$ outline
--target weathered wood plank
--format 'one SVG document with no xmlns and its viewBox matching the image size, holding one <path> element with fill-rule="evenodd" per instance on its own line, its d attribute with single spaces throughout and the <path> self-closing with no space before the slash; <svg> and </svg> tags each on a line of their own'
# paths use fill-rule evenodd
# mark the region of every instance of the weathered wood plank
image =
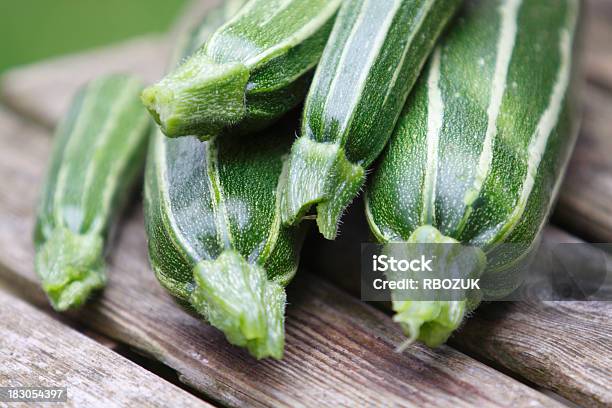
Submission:
<svg viewBox="0 0 612 408">
<path fill-rule="evenodd" d="M 126 72 L 138 74 L 146 81 L 151 82 L 157 80 L 164 71 L 170 47 L 166 36 L 148 36 L 140 38 L 133 39 L 117 45 L 98 49 L 79 54 L 62 57 L 42 63 L 18 68 L 7 72 L 0 81 L 0 94 L 4 103 L 12 109 L 47 127 L 53 127 L 66 110 L 73 95 L 83 84 L 103 74 L 115 72 Z"/>
<path fill-rule="evenodd" d="M 555 223 L 590 241 L 597 242 L 612 242 L 612 159 L 612 128 L 609 121 L 612 116 L 612 47 L 610 43 L 612 36 L 612 0 L 591 0 L 587 2 L 584 32 L 584 69 L 587 81 L 584 91 L 584 113 L 581 132 L 561 190 L 557 209 L 553 219 Z"/>
<path fill-rule="evenodd" d="M 612 339 L 610 335 L 610 322 L 612 318 L 612 309 L 607 302 L 546 302 L 538 303 L 516 302 L 498 302 L 481 308 L 450 343 L 473 356 L 494 362 L 537 384 L 541 385 L 576 403 L 586 406 L 608 407 L 612 405 L 612 393 L 610 389 L 612 382 Z"/>
<path fill-rule="evenodd" d="M 198 23 L 207 10 L 219 2 L 216 0 L 195 0 L 188 3 L 174 24 L 167 36 L 151 35 L 128 40 L 119 44 L 103 47 L 86 52 L 53 59 L 14 69 L 6 73 L 0 81 L 0 96 L 7 106 L 29 118 L 47 127 L 53 127 L 67 108 L 70 100 L 79 87 L 97 76 L 115 72 L 127 72 L 139 75 L 147 82 L 157 81 L 164 73 L 172 46 L 180 35 Z"/>
<path fill-rule="evenodd" d="M 609 197 L 601 196 L 602 192 L 610 192 L 610 176 L 612 172 L 610 160 L 604 161 L 606 152 L 610 152 L 609 143 L 612 138 L 609 133 L 606 117 L 611 117 L 604 108 L 609 105 L 606 90 L 612 70 L 608 69 L 611 54 L 605 54 L 612 48 L 602 51 L 603 46 L 609 45 L 609 40 L 599 33 L 608 33 L 612 26 L 607 23 L 609 4 L 606 0 L 590 1 L 600 8 L 593 14 L 597 24 L 587 25 L 587 37 L 586 46 L 587 76 L 591 85 L 588 89 L 587 104 L 591 105 L 591 101 L 600 101 L 587 111 L 587 116 L 584 121 L 585 129 L 577 147 L 577 153 L 570 167 L 567 180 L 563 188 L 556 219 L 584 236 L 594 239 L 610 241 L 610 234 L 612 223 L 612 211 Z M 549 389 L 553 389 L 571 399 L 593 404 L 597 401 L 606 401 L 608 393 L 601 396 L 600 377 L 594 378 L 588 377 L 597 374 L 597 370 L 584 370 L 588 375 L 580 380 L 573 380 L 575 385 L 563 386 L 555 383 L 555 376 L 563 377 L 561 383 L 569 377 L 576 377 L 575 371 L 570 368 L 581 366 L 570 364 L 566 367 L 548 363 L 555 359 L 555 353 L 559 352 L 553 347 L 542 347 L 543 352 L 548 352 L 536 358 L 522 359 L 516 353 L 521 353 L 520 349 L 513 349 L 509 346 L 504 351 L 511 357 L 527 365 L 519 367 L 509 367 L 521 375 L 533 380 L 540 385 Z M 27 277 L 29 273 L 16 274 L 11 271 L 4 274 L 15 284 L 21 284 L 24 291 L 32 291 L 33 285 L 31 277 Z M 115 337 L 119 338 L 126 335 L 121 329 L 116 328 L 115 320 L 101 313 L 100 322 L 93 323 L 94 327 L 103 326 L 114 333 Z M 480 330 L 475 332 L 484 337 L 493 344 L 498 341 L 496 336 L 500 333 L 495 328 L 504 324 L 503 320 L 497 320 L 488 326 L 481 326 L 488 328 L 484 333 Z M 521 318 L 538 321 L 539 310 L 534 308 L 527 310 L 512 309 L 504 313 L 512 318 L 513 313 L 523 313 Z M 571 350 L 576 341 L 574 337 L 576 333 L 571 332 L 569 340 L 556 338 L 550 341 L 557 342 L 557 347 L 566 347 L 562 350 Z M 583 387 L 579 389 L 588 389 L 591 381 L 595 383 L 594 390 L 583 395 L 579 393 L 572 387 Z M 565 199 L 579 196 L 586 193 L 590 198 L 577 202 Z M 550 367 L 554 368 L 548 377 L 539 374 Z M 126 228 L 139 230 L 138 222 L 133 222 Z M 573 180 L 572 175 L 586 172 L 586 174 L 577 180 Z M 486 313 L 488 306 L 484 306 L 476 315 L 475 320 L 482 313 Z M 145 350 L 151 343 L 148 339 L 144 345 L 136 345 Z M 589 217 L 594 207 L 599 209 L 595 217 Z M 597 343 L 595 352 L 606 352 Z M 490 355 L 491 360 L 500 360 L 501 356 Z M 589 96 L 593 92 L 597 92 L 600 98 Z M 5 242 L 10 243 L 9 235 L 4 235 Z M 463 331 L 470 330 L 471 320 Z M 605 313 L 609 313 L 609 306 L 605 305 Z M 22 254 L 22 260 L 28 261 L 27 256 Z M 587 131 L 589 126 L 594 127 L 594 131 Z M 582 203 L 589 203 L 585 207 L 579 207 Z M 566 370 L 566 373 L 557 373 L 561 369 Z M 579 340 L 577 347 L 581 346 L 583 340 Z M 592 155 L 597 155 L 596 160 L 592 161 Z M 40 84 L 43 88 L 41 92 L 45 93 L 44 84 Z M 37 292 L 38 300 L 41 301 L 40 293 Z M 574 192 L 566 191 L 570 188 L 574 188 Z M 299 281 L 296 285 L 307 285 Z M 30 102 L 38 103 L 33 97 Z M 570 342 L 572 346 L 565 344 L 566 340 Z M 566 356 L 570 351 L 560 353 Z M 239 397 L 233 401 L 243 401 Z M 584 155 L 580 153 L 581 149 L 585 151 Z M 487 358 L 486 352 L 481 357 Z M 563 314 L 557 312 L 558 318 Z M 578 360 L 581 356 L 574 355 Z M 125 267 L 118 269 L 126 271 Z M 358 279 L 352 282 L 358 284 Z M 609 365 L 603 367 L 609 370 Z M 163 297 L 165 293 L 158 293 Z M 48 77 L 51 82 L 54 78 Z M 25 230 L 26 236 L 30 233 Z M 599 171 L 589 170 L 594 168 Z M 475 336 L 480 341 L 481 337 Z M 591 312 L 585 312 L 587 316 Z M 591 117 L 597 118 L 592 121 Z M 602 109 L 597 112 L 598 107 Z M 589 147 L 594 144 L 594 148 Z M 15 261 L 13 265 L 19 263 Z"/>
<path fill-rule="evenodd" d="M 492 362 L 545 389 L 553 391 L 571 401 L 588 406 L 604 406 L 612 402 L 612 333 L 610 329 L 612 320 L 612 302 L 548 302 L 534 303 L 512 302 L 494 302 L 481 305 L 460 330 L 451 339 L 451 345 L 483 361 Z M 363 204 L 358 200 L 345 217 L 341 236 L 335 243 L 320 239 L 305 248 L 304 258 L 309 264 L 310 270 L 316 270 L 356 296 L 360 295 L 360 243 L 370 241 L 368 225 L 363 216 Z M 556 228 L 548 226 L 544 239 L 548 242 L 583 242 Z M 338 252 L 344 254 L 342 258 L 337 257 Z"/>
<path fill-rule="evenodd" d="M 612 1 L 608 0 L 587 0 L 585 9 L 584 39 L 583 43 L 584 47 L 584 56 L 585 60 L 583 64 L 587 78 L 591 82 L 612 90 L 612 47 L 610 47 L 610 38 L 612 38 Z"/>
<path fill-rule="evenodd" d="M 480 309 L 453 340 L 452 344 L 474 356 L 494 361 L 502 366 L 579 404 L 587 406 L 612 407 L 612 303 L 591 301 L 586 302 L 569 301 L 565 302 L 495 302 Z M 582 242 L 557 228 L 549 228 L 543 238 L 549 242 Z"/>
<path fill-rule="evenodd" d="M 2 324 L 0 331 L 0 384 L 6 387 L 67 387 L 68 402 L 63 406 L 78 407 L 123 407 L 127 406 L 152 407 L 182 406 L 187 407 L 205 407 L 210 405 L 149 372 L 117 354 L 58 322 L 12 295 L 0 290 L 0 320 Z"/>
<path fill-rule="evenodd" d="M 555 405 L 551 399 L 484 365 L 448 347 L 432 350 L 417 345 L 405 354 L 396 354 L 393 348 L 403 340 L 403 335 L 389 317 L 312 276 L 303 273 L 290 288 L 288 313 L 286 354 L 283 361 L 255 361 L 242 350 L 230 346 L 219 332 L 178 307 L 158 284 L 148 266 L 141 212 L 137 210 L 126 222 L 110 260 L 110 285 L 101 297 L 75 317 L 93 329 L 147 352 L 179 372 L 184 381 L 224 404 L 235 406 L 401 405 L 406 406 L 496 406 Z M 33 224 L 33 208 L 51 139 L 41 131 L 0 113 L 0 176 L 5 182 L 0 185 L 0 276 L 32 301 L 42 305 L 46 303 L 32 269 L 33 252 L 30 235 Z"/>
<path fill-rule="evenodd" d="M 555 223 L 592 242 L 612 242 L 612 127 L 609 122 L 612 117 L 612 92 L 587 84 L 586 89 L 588 95 L 585 107 L 581 133 L 567 171 L 560 195 L 557 208 L 553 218 Z"/>
</svg>

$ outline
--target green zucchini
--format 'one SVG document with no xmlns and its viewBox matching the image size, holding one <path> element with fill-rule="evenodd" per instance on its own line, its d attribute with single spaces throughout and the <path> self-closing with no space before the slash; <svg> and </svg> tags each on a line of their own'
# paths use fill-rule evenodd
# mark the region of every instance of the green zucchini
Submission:
<svg viewBox="0 0 612 408">
<path fill-rule="evenodd" d="M 318 61 L 324 47 L 341 0 L 250 0 L 235 17 L 218 29 L 202 47 L 179 67 L 158 83 L 146 89 L 142 95 L 143 102 L 168 137 L 198 135 L 202 140 L 228 132 L 249 132 L 263 128 L 302 101 L 307 91 L 312 69 Z"/>
<path fill-rule="evenodd" d="M 36 249 L 35 266 L 43 287 L 55 309 L 61 311 L 82 305 L 92 291 L 103 287 L 106 282 L 104 267 L 104 251 L 111 223 L 121 205 L 125 202 L 144 165 L 147 138 L 150 121 L 138 98 L 143 87 L 138 79 L 126 75 L 112 75 L 93 80 L 77 94 L 68 113 L 56 131 L 53 151 L 39 207 L 34 237 Z"/>
<path fill-rule="evenodd" d="M 145 176 L 145 215 L 150 261 L 158 280 L 174 296 L 203 315 L 212 325 L 222 330 L 231 343 L 245 347 L 257 358 L 271 357 L 282 358 L 284 344 L 284 313 L 286 298 L 284 287 L 295 275 L 303 234 L 301 229 L 283 226 L 280 221 L 278 192 L 284 180 L 284 159 L 289 151 L 293 129 L 280 122 L 275 129 L 246 138 L 230 135 L 203 142 L 195 137 L 167 138 L 157 129 L 151 141 Z M 206 19 L 199 31 L 206 31 L 221 23 L 224 13 L 217 11 Z"/>
<path fill-rule="evenodd" d="M 293 144 L 290 162 L 288 187 L 283 200 L 283 221 L 295 225 L 307 213 L 312 205 L 317 205 L 317 223 L 320 231 L 327 239 L 333 239 L 342 213 L 363 186 L 366 170 L 381 152 L 388 140 L 407 97 L 439 35 L 458 7 L 460 0 L 345 0 L 316 73 L 306 102 L 301 137 Z"/>
<path fill-rule="evenodd" d="M 457 242 L 479 248 L 488 261 L 484 277 L 492 281 L 500 279 L 537 245 L 539 234 L 550 212 L 577 133 L 577 107 L 573 61 L 579 5 L 578 0 L 469 0 L 465 5 L 456 25 L 441 41 L 408 101 L 366 193 L 366 214 L 373 233 L 380 242 L 413 242 L 420 243 Z M 465 301 L 447 302 L 417 302 L 404 300 L 393 302 L 396 318 L 410 337 L 434 346 L 444 342 L 459 325 L 471 307 Z M 517 248 L 499 256 L 503 242 Z"/>
</svg>

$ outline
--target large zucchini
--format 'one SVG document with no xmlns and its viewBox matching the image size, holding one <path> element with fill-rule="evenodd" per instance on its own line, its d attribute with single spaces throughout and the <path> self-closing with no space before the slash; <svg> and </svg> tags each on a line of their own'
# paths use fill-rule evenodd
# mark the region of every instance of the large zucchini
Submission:
<svg viewBox="0 0 612 408">
<path fill-rule="evenodd" d="M 103 254 L 111 223 L 122 203 L 128 198 L 130 190 L 144 166 L 146 143 L 150 121 L 139 100 L 142 84 L 135 78 L 123 75 L 113 75 L 96 79 L 83 88 L 75 98 L 69 112 L 56 131 L 52 156 L 39 208 L 34 238 L 36 247 L 35 266 L 43 287 L 55 309 L 64 310 L 81 305 L 93 290 L 103 287 L 106 282 Z"/>
<path fill-rule="evenodd" d="M 195 137 L 167 138 L 157 128 L 151 142 L 145 178 L 145 212 L 150 260 L 155 273 L 162 285 L 182 301 L 201 313 L 211 324 L 223 331 L 230 342 L 247 348 L 257 358 L 282 356 L 284 344 L 284 312 L 286 300 L 284 288 L 296 272 L 302 235 L 298 229 L 281 226 L 278 190 L 283 179 L 284 159 L 289 150 L 293 129 L 280 122 L 275 130 L 242 138 L 236 136 L 216 137 L 204 143 Z M 194 38 L 198 38 L 222 22 L 226 7 L 209 15 Z"/>
<path fill-rule="evenodd" d="M 221 134 L 230 129 L 234 131 L 252 131 L 263 127 L 300 103 L 306 94 L 313 68 L 318 61 L 325 45 L 341 0 L 250 0 L 234 18 L 216 30 L 202 48 L 157 84 L 146 89 L 142 96 L 143 101 L 166 135 L 170 137 L 197 135 L 202 139 Z"/>
<path fill-rule="evenodd" d="M 335 237 L 340 216 L 346 207 L 358 193 L 364 182 L 366 170 L 385 146 L 404 103 L 439 35 L 459 4 L 460 0 L 345 0 L 316 73 L 306 103 L 301 136 L 293 145 L 290 162 L 288 187 L 283 202 L 283 221 L 294 225 L 306 214 L 312 205 L 317 205 L 317 223 L 322 234 L 330 240 Z"/>
<path fill-rule="evenodd" d="M 477 247 L 487 256 L 488 265 L 485 273 L 493 281 L 499 279 L 537 244 L 538 235 L 549 214 L 576 136 L 576 108 L 573 58 L 579 0 L 470 0 L 465 5 L 457 23 L 443 39 L 435 51 L 424 74 L 407 102 L 396 129 L 369 186 L 366 196 L 366 213 L 373 233 L 382 243 L 399 242 L 433 243 L 457 242 Z M 406 300 L 393 302 L 396 317 L 410 337 L 434 346 L 444 341 L 461 322 L 468 308 L 466 301 L 446 302 L 417 302 Z M 492 256 L 502 243 L 511 244 L 512 250 L 504 250 L 503 256 Z"/>
</svg>

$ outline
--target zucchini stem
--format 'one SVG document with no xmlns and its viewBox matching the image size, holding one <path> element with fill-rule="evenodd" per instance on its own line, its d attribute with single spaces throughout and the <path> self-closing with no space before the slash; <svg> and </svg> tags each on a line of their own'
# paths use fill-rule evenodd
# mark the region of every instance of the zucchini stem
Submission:
<svg viewBox="0 0 612 408">
<path fill-rule="evenodd" d="M 391 291 L 392 307 L 395 313 L 393 320 L 401 326 L 408 339 L 397 348 L 398 353 L 405 350 L 409 345 L 418 340 L 431 347 L 436 347 L 444 343 L 459 326 L 467 313 L 475 307 L 477 303 L 472 298 L 478 299 L 478 293 L 467 292 L 465 298 L 458 300 L 436 300 L 433 293 L 429 294 L 433 300 L 409 300 L 406 291 Z M 434 227 L 428 225 L 417 228 L 408 239 L 406 250 L 409 254 L 427 254 L 428 259 L 435 259 L 436 265 L 430 277 L 449 278 L 453 268 L 460 268 L 460 276 L 473 278 L 481 275 L 486 265 L 486 256 L 480 249 L 471 250 L 467 252 L 461 250 L 460 245 L 427 245 L 431 244 L 460 244 L 454 239 L 443 235 Z M 383 251 L 387 253 L 397 251 L 396 243 L 386 245 Z"/>
<path fill-rule="evenodd" d="M 259 359 L 267 357 L 282 358 L 284 346 L 284 315 L 286 300 L 284 288 L 278 283 L 268 280 L 266 272 L 261 266 L 248 263 L 239 253 L 233 250 L 225 250 L 217 259 L 201 261 L 194 269 L 195 287 L 191 295 L 190 302 L 199 313 L 206 317 L 210 324 L 222 331 L 230 343 L 247 348 L 253 356 Z"/>
<path fill-rule="evenodd" d="M 101 236 L 89 234 L 79 235 L 64 227 L 59 227 L 54 230 L 46 241 L 37 252 L 35 260 L 37 272 L 42 282 L 42 286 L 55 310 L 62 311 L 75 308 L 83 304 L 93 291 L 103 288 L 107 281 L 104 269 L 103 253 L 104 242 Z"/>
<path fill-rule="evenodd" d="M 242 120 L 246 114 L 245 93 L 250 74 L 246 66 L 240 63 L 219 64 L 213 61 L 202 52 L 198 52 L 178 68 L 155 85 L 148 87 L 142 92 L 141 99 L 166 136 L 173 137 L 192 135 L 200 135 L 201 139 L 206 140 L 223 132 L 224 128 L 235 124 Z"/>
<path fill-rule="evenodd" d="M 289 164 L 288 179 L 281 209 L 284 224 L 295 225 L 302 220 L 313 205 L 317 205 L 317 215 L 316 219 L 319 230 L 325 238 L 332 240 L 336 238 L 340 217 L 353 198 L 357 195 L 365 180 L 365 171 L 362 166 L 350 162 L 346 157 L 342 148 L 336 144 L 317 142 L 305 137 L 300 137 L 293 145 Z"/>
</svg>

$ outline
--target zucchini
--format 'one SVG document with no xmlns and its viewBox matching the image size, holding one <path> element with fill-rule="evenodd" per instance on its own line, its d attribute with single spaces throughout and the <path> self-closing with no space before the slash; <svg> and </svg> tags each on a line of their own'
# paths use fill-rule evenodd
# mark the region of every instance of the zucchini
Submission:
<svg viewBox="0 0 612 408">
<path fill-rule="evenodd" d="M 143 102 L 166 135 L 170 137 L 198 135 L 202 140 L 228 132 L 248 132 L 260 129 L 281 116 L 303 100 L 310 82 L 311 71 L 318 61 L 324 47 L 341 0 L 250 0 L 235 17 L 218 29 L 202 47 L 179 67 L 158 83 L 146 89 L 142 95 Z"/>
<path fill-rule="evenodd" d="M 484 277 L 491 281 L 502 280 L 537 245 L 539 234 L 551 211 L 577 132 L 577 107 L 573 61 L 579 5 L 578 0 L 469 0 L 465 5 L 456 25 L 441 41 L 407 103 L 393 135 L 367 190 L 366 197 L 366 214 L 373 233 L 381 243 L 400 242 L 426 243 L 454 242 L 479 248 L 488 261 Z M 447 302 L 425 302 L 395 301 L 393 305 L 398 320 L 410 337 L 434 346 L 444 342 L 459 325 L 470 308 L 465 301 Z M 513 249 L 500 256 L 501 243 L 509 244 Z"/>
<path fill-rule="evenodd" d="M 196 310 L 214 326 L 222 330 L 231 343 L 245 347 L 257 358 L 271 357 L 282 358 L 284 344 L 284 313 L 286 298 L 284 287 L 295 275 L 303 234 L 301 229 L 283 226 L 280 221 L 278 192 L 284 180 L 284 159 L 290 148 L 290 135 L 294 130 L 280 122 L 276 129 L 244 138 L 233 135 L 213 138 L 204 142 L 195 137 L 167 138 L 158 128 L 152 137 L 145 175 L 145 215 L 150 261 L 159 282 L 182 303 Z M 218 11 L 208 16 L 200 30 L 204 32 L 221 23 L 224 13 Z"/>
<path fill-rule="evenodd" d="M 283 221 L 295 225 L 316 204 L 318 228 L 328 240 L 336 236 L 338 223 L 343 211 L 358 193 L 364 182 L 366 170 L 381 152 L 388 140 L 407 97 L 439 35 L 459 5 L 460 0 L 345 0 L 316 73 L 306 102 L 301 137 L 293 144 L 290 162 L 288 187 L 283 200 Z"/>
<path fill-rule="evenodd" d="M 53 151 L 38 211 L 34 237 L 36 249 L 35 264 L 37 273 L 53 307 L 61 311 L 83 304 L 92 291 L 103 287 L 106 282 L 103 256 L 111 222 L 124 202 L 143 168 L 150 119 L 138 100 L 143 85 L 134 77 L 123 75 L 111 75 L 94 80 L 84 87 L 76 96 L 67 115 L 56 131 Z"/>
</svg>

